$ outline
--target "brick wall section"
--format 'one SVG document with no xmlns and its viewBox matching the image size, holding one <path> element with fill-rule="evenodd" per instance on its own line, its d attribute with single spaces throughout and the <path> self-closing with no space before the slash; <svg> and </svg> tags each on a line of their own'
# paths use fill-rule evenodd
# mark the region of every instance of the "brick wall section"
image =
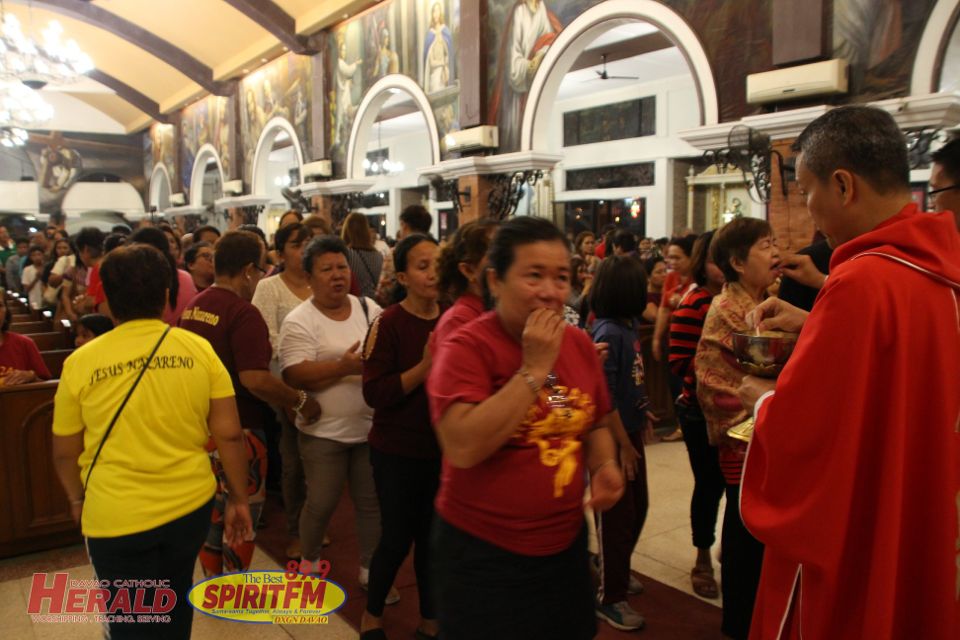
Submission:
<svg viewBox="0 0 960 640">
<path fill-rule="evenodd" d="M 768 219 L 778 240 L 779 248 L 796 251 L 810 244 L 815 231 L 815 227 L 797 187 L 793 173 L 788 171 L 785 175 L 788 187 L 788 193 L 785 199 L 783 195 L 777 158 L 772 158 L 772 174 L 771 199 L 768 205 Z M 794 154 L 790 149 L 793 139 L 784 141 L 776 141 L 773 145 L 774 150 L 779 151 L 787 164 L 794 164 Z"/>
</svg>

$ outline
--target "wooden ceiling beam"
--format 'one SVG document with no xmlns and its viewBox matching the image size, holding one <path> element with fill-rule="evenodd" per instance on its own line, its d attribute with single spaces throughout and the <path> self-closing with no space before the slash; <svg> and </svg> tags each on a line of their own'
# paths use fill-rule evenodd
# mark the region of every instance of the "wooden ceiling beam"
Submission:
<svg viewBox="0 0 960 640">
<path fill-rule="evenodd" d="M 282 44 L 295 53 L 305 55 L 311 55 L 317 52 L 314 41 L 310 38 L 298 35 L 296 31 L 296 20 L 272 0 L 223 0 L 228 4 L 277 38 Z"/>
<path fill-rule="evenodd" d="M 212 69 L 188 53 L 140 26 L 85 0 L 33 0 L 31 4 L 94 26 L 126 41 L 146 51 L 172 67 L 211 93 L 219 96 L 230 90 L 222 83 L 214 80 Z"/>
<path fill-rule="evenodd" d="M 86 75 L 92 79 L 113 90 L 116 95 L 160 123 L 169 123 L 169 117 L 160 111 L 159 104 L 129 85 L 98 69 L 94 69 Z"/>
</svg>

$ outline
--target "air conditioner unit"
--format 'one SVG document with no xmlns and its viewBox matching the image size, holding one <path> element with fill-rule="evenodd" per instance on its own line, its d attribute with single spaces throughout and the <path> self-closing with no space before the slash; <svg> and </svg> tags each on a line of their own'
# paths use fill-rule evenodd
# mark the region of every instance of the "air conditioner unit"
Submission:
<svg viewBox="0 0 960 640">
<path fill-rule="evenodd" d="M 746 80 L 747 102 L 751 104 L 757 104 L 789 100 L 822 95 L 847 93 L 848 89 L 848 62 L 843 59 L 834 59 L 825 61 L 766 72 L 748 75 Z"/>
<path fill-rule="evenodd" d="M 232 196 L 241 195 L 243 192 L 243 184 L 242 180 L 234 180 L 228 181 L 223 184 L 223 191 L 224 195 L 228 196 Z"/>
<path fill-rule="evenodd" d="M 456 151 L 462 151 L 478 149 L 486 149 L 498 147 L 498 127 L 490 125 L 484 125 L 466 129 L 454 131 L 447 134 L 444 139 L 446 150 L 451 152 Z"/>
<path fill-rule="evenodd" d="M 308 182 L 316 178 L 326 178 L 332 176 L 332 164 L 330 159 L 324 159 L 304 164 L 302 167 L 301 172 L 304 182 Z"/>
</svg>

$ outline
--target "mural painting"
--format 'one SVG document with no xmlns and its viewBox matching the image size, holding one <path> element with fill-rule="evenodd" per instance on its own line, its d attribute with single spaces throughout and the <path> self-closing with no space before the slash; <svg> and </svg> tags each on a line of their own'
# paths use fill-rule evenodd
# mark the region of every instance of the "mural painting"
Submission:
<svg viewBox="0 0 960 640">
<path fill-rule="evenodd" d="M 330 112 L 330 156 L 334 163 L 334 173 L 342 176 L 351 131 L 358 107 L 367 89 L 384 76 L 397 73 L 406 75 L 417 81 L 430 101 L 441 137 L 448 132 L 459 128 L 459 89 L 456 53 L 459 25 L 459 0 L 388 0 L 354 18 L 338 25 L 331 30 L 328 73 L 331 79 L 327 106 Z"/>
<path fill-rule="evenodd" d="M 148 181 L 153 172 L 155 166 L 162 164 L 166 169 L 171 181 L 171 191 L 178 191 L 176 167 L 176 145 L 175 126 L 168 124 L 154 123 L 144 135 L 144 173 Z"/>
<path fill-rule="evenodd" d="M 488 122 L 499 126 L 500 154 L 520 149 L 520 131 L 527 93 L 547 51 L 562 30 L 587 9 L 599 4 L 603 0 L 489 0 L 486 28 L 491 37 L 488 59 Z M 770 63 L 770 0 L 739 0 L 735 2 L 720 0 L 665 0 L 664 4 L 676 11 L 693 29 L 710 59 L 724 62 L 713 66 L 722 121 L 738 119 L 758 109 L 746 104 L 742 78 L 749 73 L 768 70 Z M 642 67 L 634 75 L 643 75 Z"/>
<path fill-rule="evenodd" d="M 64 196 L 75 183 L 82 181 L 126 181 L 143 195 L 146 181 L 143 172 L 143 157 L 142 140 L 140 136 L 122 136 L 102 134 L 92 134 L 31 131 L 28 143 L 24 147 L 34 169 L 39 188 L 40 213 L 59 213 Z"/>
<path fill-rule="evenodd" d="M 290 122 L 297 134 L 304 156 L 310 158 L 309 143 L 312 134 L 310 112 L 312 89 L 311 75 L 313 62 L 310 57 L 289 53 L 265 65 L 242 80 L 240 86 L 240 136 L 242 141 L 243 177 L 245 184 L 249 185 L 252 180 L 253 161 L 257 143 L 266 124 L 273 118 L 280 117 Z"/>
<path fill-rule="evenodd" d="M 850 63 L 850 96 L 856 96 L 858 101 L 876 100 L 909 95 L 912 68 L 920 39 L 936 0 L 834 0 L 833 13 L 833 37 L 834 57 L 846 58 Z"/>
<path fill-rule="evenodd" d="M 180 149 L 181 153 L 180 176 L 183 192 L 188 199 L 195 158 L 198 151 L 204 144 L 210 144 L 217 150 L 226 180 L 230 179 L 236 172 L 233 159 L 235 143 L 231 134 L 233 130 L 233 112 L 232 99 L 227 97 L 210 96 L 182 110 L 180 126 Z"/>
</svg>

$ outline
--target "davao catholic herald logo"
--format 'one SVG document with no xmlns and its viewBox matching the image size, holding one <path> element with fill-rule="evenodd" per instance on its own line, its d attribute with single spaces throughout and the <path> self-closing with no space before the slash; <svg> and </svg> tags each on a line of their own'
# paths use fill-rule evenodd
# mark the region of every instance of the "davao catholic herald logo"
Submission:
<svg viewBox="0 0 960 640">
<path fill-rule="evenodd" d="M 339 585 L 326 579 L 330 562 L 320 561 L 315 568 L 304 563 L 290 562 L 286 571 L 251 571 L 218 576 L 204 580 L 193 586 L 188 596 L 190 604 L 200 612 L 218 618 L 241 622 L 267 624 L 328 624 L 328 615 L 339 609 L 346 602 L 346 593 Z"/>
</svg>

